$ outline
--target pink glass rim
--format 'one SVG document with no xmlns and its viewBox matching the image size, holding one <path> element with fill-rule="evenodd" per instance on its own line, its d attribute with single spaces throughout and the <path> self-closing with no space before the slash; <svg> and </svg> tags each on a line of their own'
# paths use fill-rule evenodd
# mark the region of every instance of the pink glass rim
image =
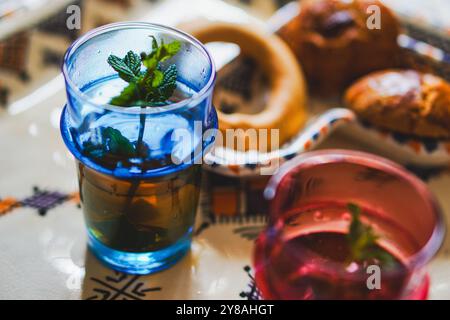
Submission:
<svg viewBox="0 0 450 320">
<path fill-rule="evenodd" d="M 426 265 L 436 254 L 439 250 L 443 242 L 445 234 L 445 221 L 440 207 L 434 196 L 428 189 L 424 182 L 399 165 L 387 159 L 371 154 L 363 152 L 337 149 L 329 149 L 325 150 L 315 151 L 302 154 L 282 165 L 279 170 L 270 180 L 264 192 L 265 198 L 270 201 L 269 212 L 272 221 L 277 221 L 275 209 L 277 205 L 276 200 L 276 195 L 282 181 L 293 171 L 297 171 L 307 169 L 318 165 L 330 163 L 350 163 L 357 164 L 375 169 L 381 170 L 398 177 L 410 184 L 423 196 L 423 199 L 429 203 L 436 221 L 433 231 L 427 242 L 417 253 L 410 257 L 405 262 L 405 266 L 410 270 L 416 270 Z"/>
</svg>

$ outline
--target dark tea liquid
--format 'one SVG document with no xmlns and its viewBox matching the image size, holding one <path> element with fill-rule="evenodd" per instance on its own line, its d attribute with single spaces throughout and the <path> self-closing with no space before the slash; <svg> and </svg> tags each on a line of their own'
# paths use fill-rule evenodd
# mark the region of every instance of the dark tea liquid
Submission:
<svg viewBox="0 0 450 320">
<path fill-rule="evenodd" d="M 79 163 L 78 164 L 80 196 L 89 234 L 111 249 L 129 252 L 144 252 L 160 250 L 171 245 L 184 236 L 189 236 L 192 230 L 200 191 L 201 165 L 194 165 L 182 171 L 159 178 L 136 180 L 122 180 L 99 173 Z"/>
<path fill-rule="evenodd" d="M 427 295 L 427 283 L 411 289 L 409 285 L 411 275 L 404 261 L 416 248 L 410 245 L 409 236 L 399 226 L 395 226 L 391 221 L 383 220 L 383 216 L 373 211 L 365 209 L 366 217 L 362 220 L 370 219 L 380 237 L 376 248 L 385 252 L 392 260 L 389 266 L 384 266 L 377 261 L 351 261 L 350 247 L 346 235 L 351 217 L 345 206 L 337 203 L 319 203 L 287 214 L 282 229 L 272 234 L 269 230 L 258 239 L 256 258 L 256 282 L 266 299 L 402 299 L 406 298 L 425 299 Z M 380 288 L 368 288 L 368 280 L 371 274 L 367 273 L 369 264 L 380 266 Z"/>
</svg>

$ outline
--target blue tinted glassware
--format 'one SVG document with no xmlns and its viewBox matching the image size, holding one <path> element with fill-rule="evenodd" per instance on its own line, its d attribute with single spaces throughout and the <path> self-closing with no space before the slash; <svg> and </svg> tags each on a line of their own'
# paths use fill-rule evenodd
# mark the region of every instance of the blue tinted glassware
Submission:
<svg viewBox="0 0 450 320">
<path fill-rule="evenodd" d="M 189 250 L 200 190 L 201 170 L 201 159 L 214 142 L 213 129 L 217 129 L 217 116 L 211 101 L 216 74 L 211 56 L 200 42 L 183 32 L 164 26 L 147 23 L 128 22 L 107 25 L 91 31 L 77 40 L 66 52 L 62 69 L 65 79 L 68 100 L 61 118 L 61 131 L 63 139 L 70 151 L 76 157 L 81 202 L 88 231 L 89 246 L 95 255 L 106 264 L 119 271 L 137 274 L 147 274 L 167 268 L 176 262 Z M 112 97 L 117 96 L 127 84 L 107 63 L 108 56 L 112 54 L 123 58 L 129 50 L 137 53 L 150 52 L 152 48 L 152 36 L 167 43 L 177 40 L 182 44 L 180 52 L 162 65 L 163 69 L 173 63 L 178 69 L 177 88 L 169 103 L 165 106 L 137 107 L 120 107 L 109 104 Z M 119 154 L 107 153 L 113 149 L 121 150 Z M 122 148 L 116 149 L 119 142 Z"/>
</svg>

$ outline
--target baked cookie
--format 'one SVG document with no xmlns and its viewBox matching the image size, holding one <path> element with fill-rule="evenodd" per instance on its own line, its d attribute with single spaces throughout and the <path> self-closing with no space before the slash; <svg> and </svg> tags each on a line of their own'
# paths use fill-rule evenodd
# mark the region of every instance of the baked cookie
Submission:
<svg viewBox="0 0 450 320">
<path fill-rule="evenodd" d="M 307 0 L 301 2 L 301 9 L 300 14 L 279 31 L 280 36 L 286 40 L 296 54 L 303 68 L 308 81 L 308 86 L 315 92 L 324 95 L 331 95 L 343 90 L 353 81 L 361 76 L 373 71 L 397 66 L 399 50 L 397 43 L 397 37 L 399 33 L 399 25 L 397 19 L 390 10 L 377 0 L 355 0 L 351 1 L 337 0 Z M 374 5 L 379 9 L 380 29 L 369 29 L 368 22 L 373 13 L 372 9 Z"/>
<path fill-rule="evenodd" d="M 344 98 L 346 106 L 356 112 L 359 117 L 380 128 L 424 138 L 450 139 L 450 84 L 443 79 L 434 75 L 423 73 L 413 70 L 387 70 L 373 73 L 366 76 L 354 83 L 347 91 Z"/>
</svg>

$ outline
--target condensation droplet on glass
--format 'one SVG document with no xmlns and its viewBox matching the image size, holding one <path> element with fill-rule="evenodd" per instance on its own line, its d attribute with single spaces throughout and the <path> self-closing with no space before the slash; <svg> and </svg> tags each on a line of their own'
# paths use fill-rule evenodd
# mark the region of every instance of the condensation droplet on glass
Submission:
<svg viewBox="0 0 450 320">
<path fill-rule="evenodd" d="M 323 220 L 324 216 L 322 212 L 318 210 L 316 211 L 315 211 L 313 215 L 314 219 L 314 220 L 319 221 Z"/>
<path fill-rule="evenodd" d="M 350 273 L 354 273 L 354 272 L 358 271 L 359 268 L 357 263 L 353 262 L 351 263 L 347 266 L 346 271 Z"/>
<path fill-rule="evenodd" d="M 346 212 L 341 215 L 341 216 L 343 220 L 350 221 L 352 217 L 350 213 Z"/>
</svg>

